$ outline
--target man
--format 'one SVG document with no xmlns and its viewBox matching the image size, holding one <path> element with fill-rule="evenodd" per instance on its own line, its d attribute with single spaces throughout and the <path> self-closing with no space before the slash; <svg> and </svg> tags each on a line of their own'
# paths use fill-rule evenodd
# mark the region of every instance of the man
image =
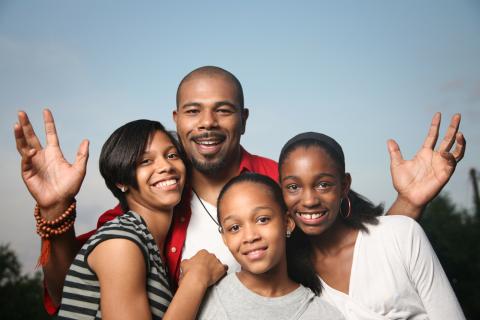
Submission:
<svg viewBox="0 0 480 320">
<path fill-rule="evenodd" d="M 192 165 L 190 185 L 186 191 L 187 195 L 174 216 L 165 255 L 172 278 L 178 277 L 181 259 L 189 258 L 202 248 L 214 253 L 224 263 L 230 266 L 229 271 L 237 271 L 237 264 L 223 244 L 217 231 L 216 210 L 216 199 L 222 187 L 233 177 L 244 171 L 257 172 L 278 179 L 277 164 L 272 160 L 249 154 L 240 146 L 240 139 L 245 130 L 249 112 L 244 106 L 242 87 L 237 78 L 226 70 L 217 67 L 205 66 L 192 71 L 180 83 L 177 92 L 177 106 L 173 114 L 179 138 Z M 52 115 L 47 109 L 44 113 L 47 145 L 43 149 L 25 113 L 19 112 L 19 123 L 15 127 L 17 148 L 22 157 L 22 177 L 30 192 L 37 202 L 42 216 L 48 220 L 54 220 L 70 206 L 82 183 L 88 157 L 88 141 L 82 141 L 75 162 L 71 165 L 64 159 L 59 146 Z M 457 162 L 463 157 L 465 146 L 463 135 L 458 132 L 460 116 L 454 115 L 446 135 L 437 151 L 433 150 L 437 140 L 440 121 L 440 115 L 436 113 L 423 147 L 412 160 L 403 160 L 397 144 L 392 140 L 387 143 L 392 160 L 391 171 L 394 185 L 399 194 L 389 213 L 407 213 L 417 218 L 424 207 L 443 187 L 453 173 Z M 59 304 L 65 275 L 81 245 L 93 232 L 76 238 L 72 230 L 51 240 L 50 259 L 43 269 L 46 287 L 51 298 L 49 311 Z M 122 213 L 118 206 L 100 216 L 99 225 Z M 453 153 L 449 152 L 456 140 L 456 146 Z"/>
</svg>

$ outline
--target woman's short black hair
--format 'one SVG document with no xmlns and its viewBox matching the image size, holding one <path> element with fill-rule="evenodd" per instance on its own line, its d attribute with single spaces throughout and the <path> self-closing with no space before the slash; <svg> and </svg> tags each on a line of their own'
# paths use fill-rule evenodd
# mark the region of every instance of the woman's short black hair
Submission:
<svg viewBox="0 0 480 320">
<path fill-rule="evenodd" d="M 168 132 L 160 122 L 156 121 L 142 119 L 127 123 L 115 130 L 103 145 L 100 156 L 99 161 L 100 172 L 104 179 L 107 186 L 113 194 L 119 201 L 123 211 L 129 210 L 125 195 L 117 186 L 119 184 L 125 185 L 135 189 L 139 189 L 136 177 L 136 169 L 138 164 L 154 133 L 158 131 L 165 133 L 177 149 L 183 161 L 185 158 L 177 141 L 170 132 Z"/>
<path fill-rule="evenodd" d="M 287 271 L 290 279 L 311 289 L 315 294 L 319 295 L 321 291 L 321 284 L 317 276 L 310 255 L 310 251 L 306 248 L 298 248 L 291 240 L 296 239 L 302 240 L 306 238 L 305 234 L 298 228 L 293 231 L 292 238 L 286 240 Z M 273 180 L 267 176 L 256 173 L 252 173 L 246 172 L 231 179 L 222 189 L 217 200 L 217 220 L 220 224 L 221 208 L 221 203 L 226 192 L 235 185 L 240 183 L 247 182 L 258 184 L 267 188 L 273 199 L 279 206 L 282 212 L 287 213 L 287 207 L 284 201 L 280 186 Z"/>
<path fill-rule="evenodd" d="M 306 149 L 312 147 L 317 147 L 325 151 L 335 163 L 341 176 L 345 176 L 345 163 L 343 150 L 339 144 L 332 138 L 324 134 L 312 132 L 306 132 L 298 135 L 289 140 L 282 149 L 279 158 L 278 168 L 280 180 L 282 169 L 286 159 L 292 152 L 301 147 Z M 365 224 L 378 224 L 377 217 L 383 215 L 383 205 L 375 205 L 370 201 L 361 195 L 350 189 L 348 195 L 351 205 L 351 213 L 347 219 L 342 213 L 337 216 L 347 225 L 355 229 L 367 230 Z M 341 212 L 348 212 L 348 207 L 347 201 L 342 201 L 341 208 Z"/>
</svg>

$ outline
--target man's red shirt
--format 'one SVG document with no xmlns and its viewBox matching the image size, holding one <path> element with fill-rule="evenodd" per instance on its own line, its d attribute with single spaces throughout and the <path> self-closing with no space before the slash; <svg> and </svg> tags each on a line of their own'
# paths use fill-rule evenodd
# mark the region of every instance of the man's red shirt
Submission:
<svg viewBox="0 0 480 320">
<path fill-rule="evenodd" d="M 190 220 L 191 214 L 190 204 L 191 198 L 191 189 L 187 188 L 184 193 L 181 203 L 175 208 L 171 227 L 164 247 L 167 267 L 170 279 L 172 284 L 176 285 L 178 280 L 182 251 L 186 237 L 187 228 Z M 242 148 L 242 156 L 239 168 L 238 174 L 245 172 L 252 172 L 262 174 L 268 176 L 278 182 L 278 166 L 276 162 L 270 159 L 251 154 Z M 117 206 L 103 213 L 99 218 L 97 224 L 97 229 L 101 227 L 106 222 L 112 220 L 123 213 L 119 204 Z M 52 315 L 56 313 L 57 309 L 51 300 L 46 289 L 44 291 L 44 305 L 48 313 Z M 96 229 L 76 237 L 77 239 L 83 245 L 96 231 Z"/>
</svg>

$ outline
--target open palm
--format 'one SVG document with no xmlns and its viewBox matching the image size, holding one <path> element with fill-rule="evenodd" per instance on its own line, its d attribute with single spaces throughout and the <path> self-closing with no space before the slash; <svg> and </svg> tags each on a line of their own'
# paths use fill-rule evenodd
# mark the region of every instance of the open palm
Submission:
<svg viewBox="0 0 480 320">
<path fill-rule="evenodd" d="M 41 209 L 45 209 L 67 207 L 79 191 L 86 172 L 86 166 L 88 158 L 88 140 L 82 141 L 76 156 L 75 162 L 71 164 L 65 159 L 60 148 L 52 114 L 49 110 L 43 110 L 44 122 L 46 134 L 46 145 L 43 149 L 39 140 L 35 133 L 26 113 L 22 112 L 17 113 L 19 121 L 15 126 L 14 130 L 17 149 L 22 157 L 21 166 L 21 171 L 22 177 L 29 191 L 36 201 Z M 60 214 L 64 210 L 60 210 Z"/>
<path fill-rule="evenodd" d="M 417 207 L 421 207 L 425 205 L 435 197 L 442 189 L 452 176 L 458 162 L 463 158 L 466 146 L 466 143 L 462 133 L 458 131 L 461 118 L 459 113 L 453 116 L 446 134 L 438 149 L 434 150 L 438 138 L 441 119 L 441 113 L 436 113 L 432 120 L 429 132 L 422 147 L 411 160 L 404 160 L 401 154 L 398 144 L 393 140 L 388 140 L 388 147 L 391 159 L 391 164 L 390 168 L 394 187 L 400 195 L 411 204 Z M 456 145 L 454 151 L 450 151 L 456 141 Z"/>
</svg>

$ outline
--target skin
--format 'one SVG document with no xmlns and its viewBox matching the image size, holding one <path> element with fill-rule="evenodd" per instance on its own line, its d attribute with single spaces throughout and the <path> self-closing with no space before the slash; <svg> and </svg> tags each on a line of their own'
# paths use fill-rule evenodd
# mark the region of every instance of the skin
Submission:
<svg viewBox="0 0 480 320">
<path fill-rule="evenodd" d="M 291 217 L 283 212 L 266 186 L 258 183 L 248 182 L 240 182 L 227 191 L 222 199 L 220 207 L 220 221 L 222 228 L 222 239 L 234 257 L 241 266 L 241 271 L 237 273 L 239 279 L 246 287 L 260 295 L 270 297 L 282 296 L 298 288 L 298 284 L 288 278 L 287 271 L 286 251 L 285 247 L 287 230 L 293 231 L 295 225 Z"/>
<path fill-rule="evenodd" d="M 313 146 L 308 148 L 300 147 L 291 152 L 284 161 L 280 174 L 280 181 L 285 202 L 296 223 L 310 238 L 314 252 L 314 263 L 316 271 L 331 287 L 348 294 L 354 247 L 358 231 L 347 227 L 339 218 L 341 201 L 349 191 L 352 177 L 347 173 L 341 172 L 338 166 L 328 154 L 321 147 Z M 388 143 L 391 159 L 391 171 L 393 183 L 399 194 L 399 199 L 388 212 L 394 214 L 398 208 L 422 207 L 438 194 L 454 172 L 456 165 L 463 157 L 466 144 L 462 134 L 458 130 L 461 115 L 454 115 L 446 134 L 438 149 L 434 150 L 439 134 L 440 116 L 438 112 L 434 117 L 428 134 L 421 149 L 412 160 L 404 160 L 396 143 L 392 139 Z M 454 150 L 450 151 L 456 143 Z M 402 202 L 407 204 L 402 206 Z"/>
<path fill-rule="evenodd" d="M 219 75 L 207 76 L 198 75 L 184 83 L 179 91 L 178 108 L 172 113 L 177 128 L 177 132 L 188 158 L 193 162 L 192 184 L 198 195 L 210 203 L 214 204 L 222 187 L 233 177 L 237 175 L 241 157 L 240 139 L 244 132 L 248 115 L 248 110 L 241 107 L 236 89 L 231 80 Z M 216 166 L 220 169 L 211 172 L 205 171 L 201 167 Z"/>
<path fill-rule="evenodd" d="M 129 208 L 139 214 L 145 221 L 149 230 L 158 246 L 162 249 L 171 222 L 174 206 L 180 202 L 183 187 L 185 183 L 186 169 L 174 145 L 165 133 L 157 131 L 151 137 L 148 145 L 137 166 L 136 173 L 137 188 L 126 185 L 117 185 L 124 190 Z M 151 319 L 151 315 L 146 287 L 147 272 L 142 252 L 138 246 L 130 241 L 123 239 L 114 239 L 104 241 L 96 247 L 88 257 L 88 264 L 97 275 L 100 283 L 102 317 L 106 319 Z M 165 314 L 163 319 L 194 319 L 204 294 L 208 287 L 225 274 L 226 268 L 214 256 L 205 251 L 199 253 L 189 261 L 184 263 L 184 276 L 178 290 Z"/>
<path fill-rule="evenodd" d="M 295 150 L 286 158 L 283 166 L 281 183 L 283 195 L 289 211 L 294 218 L 296 225 L 309 236 L 314 249 L 314 263 L 316 270 L 328 284 L 340 291 L 348 293 L 351 266 L 353 257 L 353 251 L 357 230 L 346 227 L 338 218 L 341 200 L 349 191 L 351 180 L 350 175 L 340 173 L 335 163 L 324 150 L 315 146 L 306 148 L 300 147 Z M 315 219 L 316 215 L 321 216 Z"/>
<path fill-rule="evenodd" d="M 179 136 L 185 147 L 188 157 L 199 161 L 214 162 L 221 158 L 225 159 L 225 166 L 214 173 L 205 173 L 193 167 L 191 184 L 201 198 L 214 205 L 219 193 L 224 184 L 237 174 L 241 155 L 239 141 L 244 132 L 249 110 L 240 108 L 236 90 L 230 79 L 220 75 L 210 75 L 196 74 L 179 89 L 179 104 L 173 114 Z M 79 147 L 76 158 L 72 164 L 65 160 L 59 145 L 53 118 L 49 110 L 44 110 L 44 121 L 47 143 L 43 148 L 25 112 L 18 112 L 18 122 L 14 128 L 17 149 L 22 158 L 21 165 L 21 175 L 29 191 L 39 206 L 41 215 L 48 220 L 52 220 L 60 216 L 69 206 L 80 189 L 86 170 L 88 155 L 88 141 L 84 140 Z M 418 219 L 424 207 L 442 188 L 454 171 L 456 164 L 463 156 L 466 144 L 463 136 L 458 130 L 460 118 L 458 114 L 453 117 L 441 146 L 437 151 L 433 151 L 437 138 L 441 114 L 437 113 L 433 119 L 428 136 L 421 150 L 410 161 L 402 158 L 397 142 L 388 140 L 388 148 L 391 159 L 391 173 L 394 186 L 398 193 L 398 197 L 388 212 L 390 214 L 403 214 Z M 46 287 L 54 304 L 59 304 L 65 275 L 80 247 L 73 229 L 63 235 L 52 239 L 49 263 L 43 269 Z M 223 134 L 221 147 L 208 149 L 206 154 L 201 154 L 190 139 L 198 135 L 212 132 Z M 185 114 L 184 106 L 191 101 L 197 103 L 198 110 L 194 111 L 192 117 Z M 234 106 L 235 112 L 229 115 L 224 115 L 220 107 L 226 102 Z M 457 146 L 452 154 L 449 150 L 455 141 Z"/>
</svg>

